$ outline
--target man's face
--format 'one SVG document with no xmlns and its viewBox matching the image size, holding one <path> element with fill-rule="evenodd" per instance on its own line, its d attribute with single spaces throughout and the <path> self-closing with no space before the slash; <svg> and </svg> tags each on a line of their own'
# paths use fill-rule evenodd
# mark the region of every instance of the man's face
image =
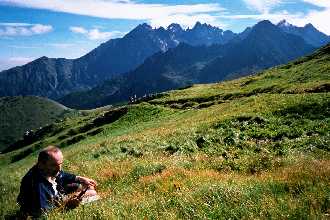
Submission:
<svg viewBox="0 0 330 220">
<path fill-rule="evenodd" d="M 53 153 L 51 154 L 51 158 L 45 163 L 44 170 L 47 175 L 52 177 L 56 177 L 58 175 L 60 170 L 61 170 L 63 161 L 63 156 L 61 152 L 56 152 L 58 153 Z"/>
</svg>

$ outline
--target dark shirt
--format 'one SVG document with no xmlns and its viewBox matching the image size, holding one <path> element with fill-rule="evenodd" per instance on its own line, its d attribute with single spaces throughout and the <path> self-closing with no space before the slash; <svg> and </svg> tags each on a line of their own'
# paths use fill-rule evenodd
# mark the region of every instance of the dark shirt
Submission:
<svg viewBox="0 0 330 220">
<path fill-rule="evenodd" d="M 32 216 L 39 216 L 46 212 L 55 207 L 55 202 L 59 200 L 62 195 L 69 193 L 67 186 L 75 182 L 76 176 L 62 171 L 61 170 L 59 174 L 56 178 L 57 187 L 58 195 L 55 195 L 55 192 L 51 184 L 37 167 L 38 166 L 33 166 L 23 178 L 21 182 L 20 191 L 18 196 L 17 201 L 21 208 L 22 212 Z"/>
</svg>

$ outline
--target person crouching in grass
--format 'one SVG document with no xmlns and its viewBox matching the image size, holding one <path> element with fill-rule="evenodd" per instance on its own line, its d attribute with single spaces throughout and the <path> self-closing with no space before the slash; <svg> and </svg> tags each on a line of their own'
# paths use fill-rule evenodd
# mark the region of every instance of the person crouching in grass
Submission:
<svg viewBox="0 0 330 220">
<path fill-rule="evenodd" d="M 98 197 L 95 188 L 97 184 L 94 180 L 86 177 L 78 176 L 62 171 L 63 155 L 60 149 L 55 146 L 48 146 L 39 153 L 37 162 L 26 174 L 21 181 L 20 192 L 17 198 L 17 202 L 20 207 L 20 214 L 22 218 L 30 216 L 33 217 L 39 217 L 45 214 L 49 211 L 57 207 L 63 206 L 66 208 L 73 208 L 78 207 L 84 197 Z"/>
</svg>

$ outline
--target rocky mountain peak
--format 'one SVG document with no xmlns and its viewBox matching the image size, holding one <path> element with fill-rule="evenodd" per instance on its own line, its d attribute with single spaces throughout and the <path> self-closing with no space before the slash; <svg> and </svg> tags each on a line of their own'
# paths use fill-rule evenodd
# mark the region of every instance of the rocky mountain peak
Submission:
<svg viewBox="0 0 330 220">
<path fill-rule="evenodd" d="M 289 27 L 294 26 L 288 22 L 284 19 L 280 21 L 277 25 L 279 27 Z"/>
<path fill-rule="evenodd" d="M 310 23 L 309 23 L 305 25 L 304 28 L 309 29 L 316 30 L 316 28 Z"/>
<path fill-rule="evenodd" d="M 277 24 L 277 28 L 278 27 L 283 31 L 287 33 L 295 35 L 303 38 L 306 42 L 315 47 L 319 47 L 324 45 L 330 42 L 330 37 L 316 29 L 311 23 L 307 24 L 306 25 L 302 27 L 298 27 L 291 24 L 290 24 L 284 20 L 283 20 Z"/>
<path fill-rule="evenodd" d="M 174 23 L 170 24 L 167 28 L 167 30 L 174 33 L 181 32 L 183 31 L 182 27 L 178 24 L 177 23 Z"/>
<path fill-rule="evenodd" d="M 276 26 L 269 21 L 268 20 L 265 20 L 261 21 L 252 27 L 251 32 L 252 33 L 263 34 L 261 35 L 268 34 L 273 34 L 281 32 L 280 28 Z"/>
<path fill-rule="evenodd" d="M 137 29 L 144 29 L 149 30 L 153 28 L 148 24 L 146 23 L 141 23 L 143 24 L 139 24 L 136 28 Z"/>
<path fill-rule="evenodd" d="M 153 30 L 153 29 L 149 24 L 145 23 L 141 24 L 140 24 L 129 33 L 130 34 L 134 34 L 132 35 L 139 33 L 137 34 L 142 34 L 147 33 Z"/>
<path fill-rule="evenodd" d="M 196 31 L 205 30 L 219 30 L 223 31 L 222 30 L 209 24 L 204 23 L 202 24 L 201 22 L 197 21 L 193 28 L 191 29 Z"/>
<path fill-rule="evenodd" d="M 256 28 L 254 29 L 259 28 L 265 28 L 274 27 L 274 25 L 268 20 L 264 20 L 259 22 L 252 28 Z"/>
<path fill-rule="evenodd" d="M 32 63 L 36 63 L 45 62 L 49 60 L 49 58 L 45 56 L 42 56 L 42 57 L 35 59 L 37 60 L 32 61 Z"/>
</svg>

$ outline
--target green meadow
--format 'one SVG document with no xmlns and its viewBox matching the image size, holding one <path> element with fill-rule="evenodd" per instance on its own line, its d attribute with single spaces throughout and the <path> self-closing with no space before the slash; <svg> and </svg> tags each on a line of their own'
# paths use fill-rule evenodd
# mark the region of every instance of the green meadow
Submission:
<svg viewBox="0 0 330 220">
<path fill-rule="evenodd" d="M 0 215 L 9 218 L 14 216 L 18 209 L 16 202 L 21 178 L 36 161 L 38 150 L 51 143 L 61 147 L 65 156 L 64 169 L 70 172 L 91 177 L 97 181 L 100 200 L 69 211 L 54 210 L 47 217 L 51 219 L 330 219 L 330 139 L 329 135 L 330 115 L 330 44 L 315 53 L 285 65 L 275 67 L 252 76 L 219 83 L 192 86 L 188 88 L 162 93 L 154 99 L 116 107 L 108 107 L 87 111 L 77 111 L 69 115 L 62 121 L 56 121 L 36 142 L 0 156 Z"/>
</svg>

